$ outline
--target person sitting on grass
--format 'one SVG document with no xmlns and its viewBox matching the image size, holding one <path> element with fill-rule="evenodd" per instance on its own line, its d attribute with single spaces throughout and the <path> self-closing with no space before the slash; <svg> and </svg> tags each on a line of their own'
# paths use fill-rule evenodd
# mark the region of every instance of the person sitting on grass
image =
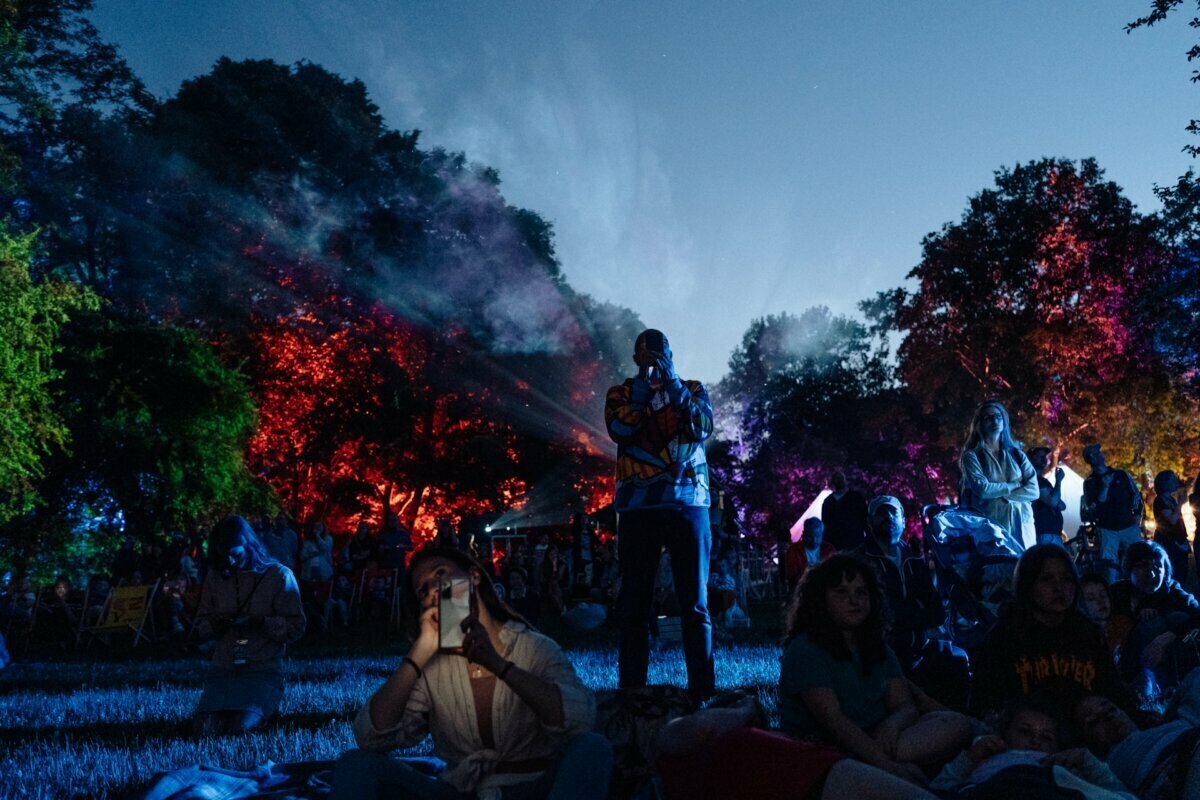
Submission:
<svg viewBox="0 0 1200 800">
<path fill-rule="evenodd" d="M 1138 692 L 1147 698 L 1156 696 L 1159 690 L 1176 687 L 1188 669 L 1195 666 L 1195 659 L 1180 661 L 1176 656 L 1183 655 L 1175 643 L 1200 626 L 1200 603 L 1173 578 L 1171 561 L 1166 550 L 1157 542 L 1141 541 L 1130 545 L 1126 552 L 1124 567 L 1126 578 L 1111 587 L 1114 618 L 1124 620 L 1131 628 L 1121 649 L 1119 664 L 1121 674 L 1133 683 Z"/>
<path fill-rule="evenodd" d="M 791 736 L 830 743 L 861 761 L 915 783 L 925 783 L 923 768 L 937 768 L 958 753 L 969 741 L 973 725 L 965 715 L 945 710 L 921 714 L 896 656 L 885 642 L 883 597 L 874 570 L 854 555 L 839 554 L 810 569 L 793 596 L 787 615 L 785 645 L 780 681 L 779 700 L 782 730 Z"/>
<path fill-rule="evenodd" d="M 1003 714 L 997 729 L 1000 733 L 980 736 L 930 783 L 930 788 L 940 791 L 960 793 L 970 797 L 1015 797 L 1019 796 L 1056 797 L 1058 790 L 1079 792 L 1085 797 L 1124 798 L 1135 799 L 1105 763 L 1084 748 L 1061 750 L 1062 726 L 1057 712 L 1051 705 L 1021 696 Z"/>
<path fill-rule="evenodd" d="M 978 658 L 972 701 L 978 716 L 1001 710 L 1017 697 L 1038 693 L 1052 695 L 1058 707 L 1067 707 L 1079 692 L 1102 694 L 1130 707 L 1131 701 L 1118 678 L 1108 648 L 1095 624 L 1078 612 L 1079 580 L 1069 553 L 1061 546 L 1041 543 L 1023 552 L 1014 572 L 1014 602 L 1001 609 L 1001 617 L 988 636 Z"/>
<path fill-rule="evenodd" d="M 1089 573 L 1081 577 L 1081 594 L 1080 609 L 1083 614 L 1100 628 L 1110 652 L 1115 654 L 1118 647 L 1123 643 L 1133 624 L 1126 618 L 1114 616 L 1112 612 L 1112 599 L 1108 582 L 1101 574 Z"/>
<path fill-rule="evenodd" d="M 218 522 L 211 535 L 208 549 L 211 565 L 201 590 L 197 627 L 201 638 L 217 640 L 211 670 L 193 720 L 197 735 L 231 734 L 248 730 L 274 714 L 282 698 L 284 685 L 281 663 L 287 644 L 300 639 L 306 628 L 299 588 L 291 570 L 271 558 L 246 521 L 241 516 L 231 515 Z"/>
<path fill-rule="evenodd" d="M 332 800 L 371 798 L 503 798 L 603 800 L 607 795 L 612 759 L 611 744 L 593 730 L 596 712 L 595 700 L 557 644 L 534 630 L 498 596 L 487 570 L 468 554 L 456 548 L 432 547 L 416 552 L 409 566 L 409 624 L 413 645 L 385 683 L 358 712 L 353 727 L 358 748 L 343 755 L 336 764 Z M 475 588 L 476 612 L 464 623 L 465 637 L 460 651 L 441 651 L 439 631 L 439 592 L 444 581 L 468 579 Z M 432 734 L 434 755 L 447 763 L 447 770 L 435 777 L 389 755 L 388 751 L 419 743 L 428 734 Z"/>
</svg>

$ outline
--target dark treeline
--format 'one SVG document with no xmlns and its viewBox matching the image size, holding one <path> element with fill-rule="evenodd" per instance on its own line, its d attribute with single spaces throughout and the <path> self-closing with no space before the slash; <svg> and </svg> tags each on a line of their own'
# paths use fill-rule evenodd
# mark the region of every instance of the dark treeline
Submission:
<svg viewBox="0 0 1200 800">
<path fill-rule="evenodd" d="M 143 539 L 198 526 L 233 508 L 255 513 L 281 507 L 299 520 L 378 521 L 386 508 L 427 536 L 440 516 L 503 511 L 531 491 L 586 500 L 591 511 L 608 500 L 611 447 L 599 426 L 603 390 L 627 370 L 637 316 L 571 290 L 559 267 L 549 222 L 504 200 L 497 171 L 423 143 L 418 131 L 388 128 L 364 85 L 312 64 L 222 60 L 166 98 L 155 98 L 87 21 L 88 0 L 25 0 L 0 4 L 0 263 L 0 512 L 7 565 L 22 566 L 40 551 L 79 560 L 111 545 L 118 526 Z M 1086 441 L 1103 440 L 1113 460 L 1141 475 L 1161 469 L 1196 472 L 1200 354 L 1196 333 L 1200 184 L 1191 173 L 1159 191 L 1163 212 L 1141 215 L 1092 160 L 1041 159 L 998 170 L 994 184 L 971 197 L 961 219 L 927 236 L 908 285 L 864 300 L 860 320 L 816 308 L 753 320 L 714 394 L 722 426 L 709 459 L 736 494 L 747 532 L 772 539 L 795 520 L 838 466 L 858 481 L 920 503 L 954 493 L 956 453 L 974 405 L 991 396 L 1006 402 L 1025 445 L 1048 444 L 1071 464 Z"/>
</svg>

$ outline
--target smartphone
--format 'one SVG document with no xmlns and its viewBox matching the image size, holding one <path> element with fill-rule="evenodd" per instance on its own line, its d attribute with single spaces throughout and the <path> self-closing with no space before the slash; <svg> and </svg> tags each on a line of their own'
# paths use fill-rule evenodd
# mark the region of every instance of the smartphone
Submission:
<svg viewBox="0 0 1200 800">
<path fill-rule="evenodd" d="M 475 594 L 473 582 L 468 578 L 461 578 L 442 582 L 439 595 L 439 652 L 461 652 L 464 638 L 463 622 L 474 616 L 475 604 Z"/>
<path fill-rule="evenodd" d="M 665 353 L 666 347 L 665 337 L 660 331 L 654 330 L 649 330 L 643 342 L 644 348 L 648 351 L 655 354 L 661 355 Z"/>
</svg>

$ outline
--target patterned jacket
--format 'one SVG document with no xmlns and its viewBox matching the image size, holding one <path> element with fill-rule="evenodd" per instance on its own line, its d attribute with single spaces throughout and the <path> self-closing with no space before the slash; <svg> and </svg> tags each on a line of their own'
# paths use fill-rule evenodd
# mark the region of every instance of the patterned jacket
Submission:
<svg viewBox="0 0 1200 800">
<path fill-rule="evenodd" d="M 708 468 L 702 443 L 713 431 L 712 406 L 704 386 L 698 381 L 682 381 L 677 378 L 650 394 L 649 400 L 639 403 L 633 400 L 634 378 L 612 388 L 607 392 L 605 416 L 608 433 L 618 446 L 615 506 L 617 512 L 684 506 L 707 507 L 710 503 Z"/>
</svg>

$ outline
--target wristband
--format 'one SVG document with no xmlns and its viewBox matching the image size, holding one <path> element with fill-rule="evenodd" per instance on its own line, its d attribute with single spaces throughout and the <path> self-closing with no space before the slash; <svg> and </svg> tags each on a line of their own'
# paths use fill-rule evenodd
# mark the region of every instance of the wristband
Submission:
<svg viewBox="0 0 1200 800">
<path fill-rule="evenodd" d="M 513 661 L 506 661 L 505 665 L 502 668 L 497 676 L 502 682 L 507 674 L 514 665 Z"/>
<path fill-rule="evenodd" d="M 415 660 L 408 656 L 404 656 L 402 659 L 402 664 L 406 663 L 412 666 L 416 673 L 418 681 L 423 675 L 423 671 L 415 661 Z"/>
</svg>

